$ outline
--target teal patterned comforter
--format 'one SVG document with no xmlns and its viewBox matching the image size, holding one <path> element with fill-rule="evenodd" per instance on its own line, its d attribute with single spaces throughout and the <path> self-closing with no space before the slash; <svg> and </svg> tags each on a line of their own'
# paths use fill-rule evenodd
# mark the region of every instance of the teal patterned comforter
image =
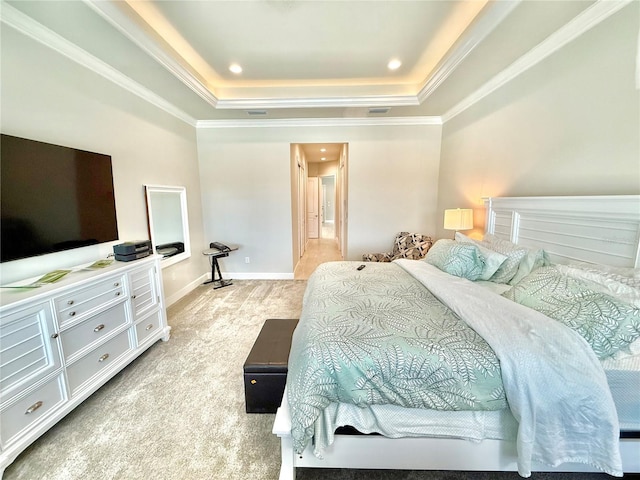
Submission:
<svg viewBox="0 0 640 480">
<path fill-rule="evenodd" d="M 333 402 L 351 403 L 360 406 L 376 404 L 392 404 L 404 407 L 446 410 L 498 410 L 507 408 L 498 359 L 485 340 L 425 288 L 422 283 L 395 263 L 369 263 L 359 272 L 355 262 L 331 262 L 320 266 L 310 278 L 304 299 L 301 318 L 293 338 L 287 382 L 287 393 L 291 416 L 294 450 L 301 452 L 313 436 L 315 423 L 323 409 Z"/>
</svg>

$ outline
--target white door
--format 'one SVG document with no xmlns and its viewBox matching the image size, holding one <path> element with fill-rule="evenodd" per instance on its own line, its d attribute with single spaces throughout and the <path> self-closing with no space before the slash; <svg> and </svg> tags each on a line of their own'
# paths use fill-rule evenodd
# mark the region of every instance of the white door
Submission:
<svg viewBox="0 0 640 480">
<path fill-rule="evenodd" d="M 318 177 L 308 177 L 307 184 L 307 237 L 315 239 L 319 237 L 319 181 Z"/>
</svg>

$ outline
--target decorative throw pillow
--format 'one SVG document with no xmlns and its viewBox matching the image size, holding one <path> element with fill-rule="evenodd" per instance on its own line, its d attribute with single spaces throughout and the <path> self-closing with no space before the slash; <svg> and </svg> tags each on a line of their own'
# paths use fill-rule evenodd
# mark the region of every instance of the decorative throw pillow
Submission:
<svg viewBox="0 0 640 480">
<path fill-rule="evenodd" d="M 433 243 L 431 237 L 425 235 L 407 232 L 400 232 L 395 239 L 391 259 L 394 260 L 398 258 L 419 259 L 424 258 L 427 252 Z"/>
<path fill-rule="evenodd" d="M 640 337 L 640 309 L 632 305 L 619 300 L 608 294 L 594 290 L 585 282 L 562 273 L 556 266 L 540 267 L 502 295 L 505 297 L 534 309 L 564 324 L 578 332 L 590 345 L 600 359 L 610 357 L 620 350 L 627 349 L 630 344 Z"/>
<path fill-rule="evenodd" d="M 455 241 L 469 243 L 477 246 L 485 262 L 485 266 L 479 280 L 488 280 L 492 277 L 507 258 L 507 256 L 484 247 L 480 242 L 474 240 L 462 233 L 456 231 L 455 236 Z"/>
<path fill-rule="evenodd" d="M 509 283 L 518 271 L 521 262 L 527 254 L 527 250 L 516 245 L 508 241 L 500 239 L 488 233 L 484 238 L 482 245 L 492 250 L 507 256 L 507 258 L 489 280 L 498 283 Z"/>
<path fill-rule="evenodd" d="M 484 269 L 484 261 L 476 245 L 468 243 L 455 242 L 454 240 L 442 239 L 436 242 L 427 253 L 425 260 L 428 263 L 435 266 L 441 270 L 452 275 L 468 279 L 473 281 L 479 279 Z"/>
</svg>

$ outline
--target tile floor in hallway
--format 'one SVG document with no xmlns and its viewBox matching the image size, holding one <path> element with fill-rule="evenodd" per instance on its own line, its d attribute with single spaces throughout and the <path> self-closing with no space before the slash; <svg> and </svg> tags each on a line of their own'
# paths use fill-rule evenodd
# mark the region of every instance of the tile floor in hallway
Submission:
<svg viewBox="0 0 640 480">
<path fill-rule="evenodd" d="M 321 238 L 315 239 L 308 239 L 306 250 L 299 262 L 295 270 L 294 275 L 294 279 L 308 279 L 311 274 L 319 264 L 330 261 L 336 261 L 343 260 L 335 239 L 334 230 L 332 225 L 323 225 Z"/>
</svg>

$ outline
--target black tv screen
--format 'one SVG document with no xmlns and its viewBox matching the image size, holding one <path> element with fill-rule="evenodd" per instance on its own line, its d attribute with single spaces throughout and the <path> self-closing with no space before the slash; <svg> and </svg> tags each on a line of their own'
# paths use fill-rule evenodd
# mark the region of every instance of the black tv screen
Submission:
<svg viewBox="0 0 640 480">
<path fill-rule="evenodd" d="M 118 236 L 111 160 L 109 156 L 2 134 L 0 138 L 0 241 L 0 261 L 4 262 L 117 240 Z"/>
</svg>

